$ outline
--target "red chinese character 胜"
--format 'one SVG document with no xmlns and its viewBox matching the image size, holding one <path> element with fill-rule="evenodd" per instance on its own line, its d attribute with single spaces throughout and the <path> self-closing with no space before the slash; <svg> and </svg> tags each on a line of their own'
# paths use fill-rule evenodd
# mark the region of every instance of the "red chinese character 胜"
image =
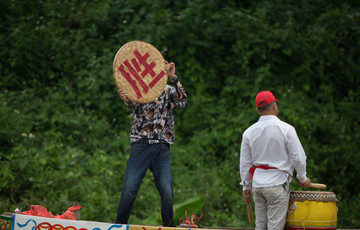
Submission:
<svg viewBox="0 0 360 230">
<path fill-rule="evenodd" d="M 143 94 L 147 94 L 149 92 L 149 88 L 151 89 L 165 76 L 165 72 L 163 69 L 160 73 L 156 74 L 154 70 L 155 65 L 157 64 L 153 61 L 150 63 L 147 61 L 150 56 L 149 52 L 147 52 L 143 55 L 136 49 L 133 53 L 136 58 L 132 58 L 129 63 L 129 60 L 125 60 L 117 69 L 119 70 L 122 75 L 131 86 L 136 94 L 138 99 L 142 98 Z M 148 77 L 149 74 L 152 79 L 148 85 L 144 80 L 145 77 Z M 141 88 L 141 90 L 139 89 L 138 84 Z M 127 69 L 129 71 L 126 71 L 126 67 Z"/>
</svg>

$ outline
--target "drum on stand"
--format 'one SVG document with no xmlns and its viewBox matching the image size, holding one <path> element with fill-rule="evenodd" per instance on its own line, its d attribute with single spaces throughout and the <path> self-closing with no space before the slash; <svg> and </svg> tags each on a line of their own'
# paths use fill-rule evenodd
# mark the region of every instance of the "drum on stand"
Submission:
<svg viewBox="0 0 360 230">
<path fill-rule="evenodd" d="M 286 225 L 285 229 L 289 230 L 300 229 L 314 229 L 312 230 L 321 229 L 336 229 L 337 219 L 337 209 L 336 202 L 338 202 L 336 195 L 332 192 L 306 191 L 290 191 L 290 198 L 288 214 Z"/>
</svg>

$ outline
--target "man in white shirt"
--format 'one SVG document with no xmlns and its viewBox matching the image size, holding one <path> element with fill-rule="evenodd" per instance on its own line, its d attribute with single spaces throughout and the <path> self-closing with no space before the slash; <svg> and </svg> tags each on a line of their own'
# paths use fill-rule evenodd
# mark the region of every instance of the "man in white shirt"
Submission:
<svg viewBox="0 0 360 230">
<path fill-rule="evenodd" d="M 258 93 L 255 99 L 255 103 L 260 119 L 243 133 L 240 157 L 240 176 L 242 181 L 244 202 L 250 203 L 252 195 L 255 203 L 256 229 L 273 229 L 280 230 L 284 228 L 286 221 L 286 216 L 288 208 L 290 191 L 290 184 L 294 169 L 296 170 L 298 179 L 301 186 L 305 188 L 310 187 L 311 183 L 310 179 L 306 175 L 306 155 L 295 130 L 294 127 L 282 121 L 277 117 L 278 113 L 277 100 L 270 91 L 263 91 Z M 252 181 L 252 194 L 251 193 L 251 179 Z"/>
</svg>

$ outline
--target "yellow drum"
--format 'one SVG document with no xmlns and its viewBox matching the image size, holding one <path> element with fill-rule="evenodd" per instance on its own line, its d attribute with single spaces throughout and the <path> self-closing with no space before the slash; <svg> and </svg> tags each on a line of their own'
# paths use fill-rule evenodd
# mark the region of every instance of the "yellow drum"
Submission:
<svg viewBox="0 0 360 230">
<path fill-rule="evenodd" d="M 290 191 L 290 198 L 288 214 L 286 225 L 285 229 L 289 230 L 300 229 L 336 229 L 337 219 L 337 209 L 336 202 L 338 202 L 337 198 L 333 192 L 304 191 Z"/>
</svg>

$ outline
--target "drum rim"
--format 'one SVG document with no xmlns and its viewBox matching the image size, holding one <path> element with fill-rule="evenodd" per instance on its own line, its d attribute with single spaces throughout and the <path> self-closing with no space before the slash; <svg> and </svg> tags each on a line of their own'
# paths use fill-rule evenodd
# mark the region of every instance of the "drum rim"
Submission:
<svg viewBox="0 0 360 230">
<path fill-rule="evenodd" d="M 331 202 L 337 202 L 339 201 L 336 197 L 335 193 L 328 191 L 290 191 L 290 201 L 303 201 L 308 200 L 312 201 Z"/>
<path fill-rule="evenodd" d="M 312 194 L 310 193 L 319 194 L 334 194 L 334 192 L 328 191 L 307 191 L 295 190 L 291 190 L 290 193 L 303 193 Z"/>
</svg>

